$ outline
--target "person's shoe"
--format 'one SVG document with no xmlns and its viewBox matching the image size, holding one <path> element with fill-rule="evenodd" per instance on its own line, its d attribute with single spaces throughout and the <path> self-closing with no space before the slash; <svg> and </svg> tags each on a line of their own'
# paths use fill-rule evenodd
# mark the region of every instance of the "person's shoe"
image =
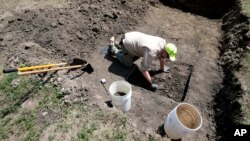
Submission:
<svg viewBox="0 0 250 141">
<path fill-rule="evenodd" d="M 108 52 L 110 54 L 112 54 L 112 48 L 114 45 L 114 36 L 112 36 L 109 41 Z"/>
<path fill-rule="evenodd" d="M 116 47 L 120 50 L 121 48 L 121 44 L 120 46 L 119 42 L 115 41 L 115 43 L 114 43 Z"/>
<path fill-rule="evenodd" d="M 116 57 L 116 54 L 120 51 L 116 48 L 115 43 L 115 38 L 114 37 L 115 36 L 111 37 L 109 43 L 108 52 L 111 56 Z"/>
<path fill-rule="evenodd" d="M 115 40 L 114 36 L 112 36 L 109 41 L 109 45 L 110 45 L 114 46 L 115 44 Z"/>
</svg>

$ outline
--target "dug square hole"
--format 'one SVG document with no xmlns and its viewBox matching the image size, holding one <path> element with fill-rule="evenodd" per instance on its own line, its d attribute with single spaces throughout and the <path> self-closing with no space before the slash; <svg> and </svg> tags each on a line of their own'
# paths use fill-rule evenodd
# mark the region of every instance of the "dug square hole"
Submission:
<svg viewBox="0 0 250 141">
<path fill-rule="evenodd" d="M 155 92 L 155 93 L 172 99 L 176 101 L 177 102 L 181 102 L 185 96 L 185 88 L 187 84 L 188 80 L 188 78 L 191 72 L 192 67 L 193 66 L 186 63 L 174 62 L 168 63 L 169 67 L 171 68 L 169 73 L 165 73 L 160 71 L 153 67 L 149 72 L 152 77 L 154 82 L 158 84 L 159 88 Z M 149 82 L 147 81 L 141 73 L 138 67 L 135 65 L 132 70 L 127 79 L 128 82 L 132 84 L 151 91 Z"/>
</svg>

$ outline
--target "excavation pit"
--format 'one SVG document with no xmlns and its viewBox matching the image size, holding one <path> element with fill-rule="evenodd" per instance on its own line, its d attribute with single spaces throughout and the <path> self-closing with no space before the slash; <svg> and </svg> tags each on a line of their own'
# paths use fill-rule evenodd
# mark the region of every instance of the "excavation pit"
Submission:
<svg viewBox="0 0 250 141">
<path fill-rule="evenodd" d="M 189 76 L 191 72 L 192 65 L 190 65 L 186 63 L 169 63 L 170 67 L 171 68 L 169 73 L 162 72 L 158 70 L 155 68 L 152 69 L 158 71 L 149 71 L 150 75 L 153 77 L 153 81 L 159 86 L 159 89 L 154 93 L 165 96 L 179 102 L 183 101 L 185 96 L 185 90 Z M 132 71 L 128 78 L 128 80 L 130 83 L 143 88 L 146 89 L 154 91 L 150 89 L 150 85 L 147 81 L 143 76 L 138 68 L 138 67 L 135 66 Z"/>
</svg>

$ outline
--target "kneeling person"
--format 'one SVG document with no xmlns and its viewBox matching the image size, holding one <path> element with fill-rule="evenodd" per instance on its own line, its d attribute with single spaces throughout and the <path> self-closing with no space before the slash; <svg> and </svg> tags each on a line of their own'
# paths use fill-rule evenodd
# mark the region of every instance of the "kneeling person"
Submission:
<svg viewBox="0 0 250 141">
<path fill-rule="evenodd" d="M 177 47 L 172 43 L 166 43 L 165 39 L 155 36 L 149 35 L 139 32 L 133 31 L 135 32 L 131 32 L 125 33 L 124 37 L 121 40 L 118 46 L 119 47 L 118 49 L 115 45 L 114 37 L 113 36 L 110 40 L 110 45 L 108 51 L 120 61 L 124 66 L 128 67 L 132 67 L 134 59 L 132 58 L 139 57 L 143 57 L 141 64 L 140 70 L 143 75 L 146 79 L 151 85 L 151 88 L 155 90 L 158 89 L 158 85 L 152 82 L 152 79 L 148 71 L 153 62 L 153 60 L 159 60 L 160 68 L 161 71 L 168 72 L 169 68 L 164 65 L 165 60 L 168 59 L 172 61 L 175 61 L 175 57 L 177 52 Z"/>
</svg>

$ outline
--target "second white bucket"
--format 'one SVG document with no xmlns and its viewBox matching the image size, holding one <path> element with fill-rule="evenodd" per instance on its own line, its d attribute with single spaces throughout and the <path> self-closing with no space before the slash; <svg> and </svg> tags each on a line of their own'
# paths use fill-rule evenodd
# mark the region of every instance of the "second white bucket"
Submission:
<svg viewBox="0 0 250 141">
<path fill-rule="evenodd" d="M 131 107 L 131 103 L 132 89 L 131 85 L 127 82 L 123 80 L 119 80 L 121 81 L 116 81 L 111 84 L 109 88 L 109 93 L 111 97 L 112 105 L 118 107 L 116 108 L 120 108 L 123 112 L 125 112 L 129 111 Z"/>
<path fill-rule="evenodd" d="M 179 139 L 187 135 L 188 134 L 193 133 L 199 129 L 202 125 L 202 118 L 200 114 L 196 108 L 190 104 L 186 103 L 180 103 L 182 104 L 178 104 L 168 115 L 164 123 L 164 129 L 166 133 L 170 138 L 175 139 Z"/>
</svg>

